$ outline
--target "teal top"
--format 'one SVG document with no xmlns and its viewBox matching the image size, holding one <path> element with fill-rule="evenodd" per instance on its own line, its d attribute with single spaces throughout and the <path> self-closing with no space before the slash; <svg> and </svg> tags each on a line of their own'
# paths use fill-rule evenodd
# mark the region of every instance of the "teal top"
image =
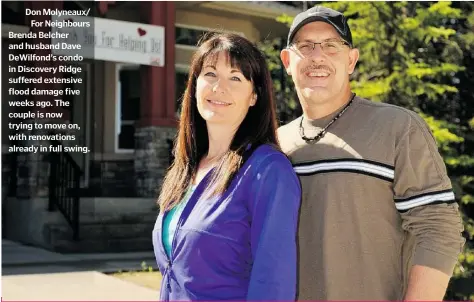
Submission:
<svg viewBox="0 0 474 302">
<path fill-rule="evenodd" d="M 169 259 L 171 256 L 171 250 L 172 242 L 177 225 L 182 212 L 195 189 L 197 186 L 192 186 L 187 192 L 184 197 L 182 201 L 176 205 L 165 215 L 163 223 L 162 235 L 164 247 Z"/>
</svg>

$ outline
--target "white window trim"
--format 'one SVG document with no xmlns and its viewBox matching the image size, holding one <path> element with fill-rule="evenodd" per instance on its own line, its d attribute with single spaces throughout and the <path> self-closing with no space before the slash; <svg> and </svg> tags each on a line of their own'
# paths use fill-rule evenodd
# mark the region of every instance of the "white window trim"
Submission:
<svg viewBox="0 0 474 302">
<path fill-rule="evenodd" d="M 245 37 L 245 34 L 242 32 L 234 31 L 225 29 L 206 27 L 182 23 L 175 23 L 175 27 L 178 27 L 190 29 L 205 31 L 216 31 L 216 30 L 228 33 L 233 33 L 241 35 Z"/>
<path fill-rule="evenodd" d="M 119 138 L 118 138 L 122 123 L 123 124 L 129 124 L 134 122 L 132 121 L 121 121 L 121 85 L 119 76 L 120 74 L 120 70 L 127 69 L 139 69 L 141 65 L 137 64 L 133 64 L 117 63 L 115 65 L 115 81 L 116 85 L 115 102 L 115 110 L 114 133 L 114 153 L 133 153 L 136 149 L 127 149 L 119 148 L 118 143 L 119 145 Z"/>
<path fill-rule="evenodd" d="M 217 28 L 204 27 L 200 26 L 193 25 L 181 23 L 175 23 L 175 28 L 177 27 L 196 30 L 205 31 L 209 32 L 218 31 L 228 33 L 232 33 L 240 35 L 244 37 L 246 35 L 242 32 L 235 31 Z M 184 44 L 181 44 L 175 43 L 175 47 L 178 48 L 187 50 L 191 50 L 193 51 L 197 49 L 197 46 L 193 46 Z"/>
<path fill-rule="evenodd" d="M 185 50 L 193 51 L 193 52 L 197 50 L 198 48 L 197 46 L 193 46 L 180 44 L 175 44 L 175 48 Z"/>
<path fill-rule="evenodd" d="M 175 63 L 175 72 L 184 73 L 189 73 L 190 67 L 190 65 L 185 64 L 181 64 L 177 63 L 176 65 Z"/>
</svg>

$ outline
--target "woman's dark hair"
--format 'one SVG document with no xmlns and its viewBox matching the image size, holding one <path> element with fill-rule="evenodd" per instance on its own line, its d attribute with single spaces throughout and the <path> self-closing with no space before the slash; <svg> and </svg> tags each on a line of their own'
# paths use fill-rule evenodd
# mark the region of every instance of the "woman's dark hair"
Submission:
<svg viewBox="0 0 474 302">
<path fill-rule="evenodd" d="M 196 96 L 196 82 L 205 61 L 209 60 L 216 62 L 220 53 L 224 54 L 233 68 L 238 68 L 247 80 L 252 82 L 257 99 L 256 104 L 250 107 L 248 112 L 232 139 L 229 150 L 220 160 L 212 174 L 209 188 L 212 188 L 211 195 L 222 194 L 228 187 L 243 163 L 243 155 L 249 145 L 256 146 L 263 144 L 269 144 L 279 148 L 276 132 L 277 124 L 272 82 L 264 55 L 256 46 L 246 39 L 236 34 L 226 33 L 213 33 L 208 37 L 204 38 L 193 57 L 186 88 L 183 98 L 179 127 L 173 150 L 174 160 L 165 176 L 158 202 L 162 211 L 168 210 L 181 201 L 196 175 L 201 158 L 207 153 L 209 145 L 207 127 L 205 121 L 198 112 Z"/>
</svg>

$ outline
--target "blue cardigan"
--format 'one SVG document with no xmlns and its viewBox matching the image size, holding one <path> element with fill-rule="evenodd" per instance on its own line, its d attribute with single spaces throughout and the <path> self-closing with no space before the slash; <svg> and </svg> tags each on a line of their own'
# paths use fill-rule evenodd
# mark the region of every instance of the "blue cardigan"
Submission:
<svg viewBox="0 0 474 302">
<path fill-rule="evenodd" d="M 228 189 L 222 196 L 205 199 L 201 197 L 209 180 L 209 173 L 197 187 L 183 211 L 178 223 L 175 235 L 173 239 L 170 258 L 166 255 L 162 241 L 162 228 L 164 213 L 158 215 L 153 232 L 153 243 L 157 264 L 163 275 L 160 297 L 161 301 L 181 300 L 296 300 L 297 252 L 296 238 L 298 215 L 301 197 L 300 183 L 287 157 L 267 144 L 257 148 L 239 171 Z"/>
</svg>

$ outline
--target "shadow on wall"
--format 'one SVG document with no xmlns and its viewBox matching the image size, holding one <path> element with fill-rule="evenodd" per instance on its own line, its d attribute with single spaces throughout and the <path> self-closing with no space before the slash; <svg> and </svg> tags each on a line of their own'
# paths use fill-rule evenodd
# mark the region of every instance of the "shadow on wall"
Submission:
<svg viewBox="0 0 474 302">
<path fill-rule="evenodd" d="M 169 161 L 169 165 L 171 165 L 172 164 L 174 160 L 173 151 L 173 140 L 169 139 L 166 140 L 166 141 L 168 145 Z"/>
</svg>

